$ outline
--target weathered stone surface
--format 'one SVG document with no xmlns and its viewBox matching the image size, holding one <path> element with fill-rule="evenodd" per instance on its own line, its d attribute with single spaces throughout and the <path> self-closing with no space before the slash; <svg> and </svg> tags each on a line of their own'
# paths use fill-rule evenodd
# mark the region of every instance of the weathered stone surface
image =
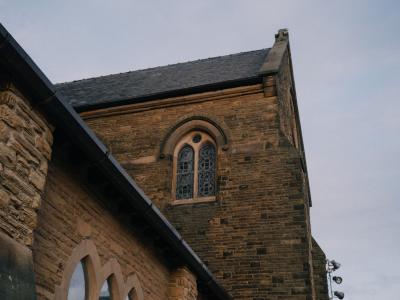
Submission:
<svg viewBox="0 0 400 300">
<path fill-rule="evenodd" d="M 32 197 L 32 199 L 31 208 L 35 209 L 35 210 L 39 208 L 41 203 L 41 195 L 37 194 Z"/>
<path fill-rule="evenodd" d="M 2 209 L 8 206 L 8 205 L 10 201 L 10 197 L 9 193 L 4 190 L 0 189 L 0 209 Z"/>
<path fill-rule="evenodd" d="M 12 170 L 7 168 L 5 168 L 3 174 L 3 185 L 14 191 L 15 194 L 18 194 L 20 190 L 21 191 L 31 196 L 33 196 L 36 192 L 34 186 L 29 183 L 29 180 L 25 180 L 28 178 L 22 178 L 16 174 L 17 173 Z"/>
<path fill-rule="evenodd" d="M 36 211 L 39 207 L 41 195 L 45 184 L 48 160 L 50 159 L 51 149 L 48 141 L 52 141 L 50 129 L 39 112 L 31 108 L 29 102 L 11 85 L 2 85 L 0 92 L 0 187 L 0 206 L 2 206 L 0 217 L 0 230 L 21 243 L 27 245 L 32 245 L 33 239 L 33 231 L 36 226 Z"/>
<path fill-rule="evenodd" d="M 36 171 L 32 169 L 30 172 L 29 177 L 29 181 L 40 191 L 43 189 L 46 181 L 46 179 L 45 175 Z"/>
<path fill-rule="evenodd" d="M 16 151 L 12 149 L 2 142 L 0 142 L 0 161 L 3 165 L 7 167 L 12 168 L 15 166 L 16 162 Z"/>
<path fill-rule="evenodd" d="M 49 160 L 51 156 L 51 147 L 49 143 L 46 139 L 45 137 L 40 136 L 36 136 L 35 141 L 35 145 L 40 152 Z"/>
<path fill-rule="evenodd" d="M 11 131 L 11 129 L 4 121 L 0 121 L 0 142 L 6 142 L 9 137 L 9 135 Z"/>
<path fill-rule="evenodd" d="M 42 153 L 37 145 L 33 142 L 36 138 L 31 138 L 32 142 L 32 143 L 27 139 L 23 132 L 19 133 L 21 134 L 13 134 L 13 136 L 18 143 L 34 157 L 38 160 L 44 156 L 45 156 L 45 153 Z"/>
<path fill-rule="evenodd" d="M 0 120 L 4 121 L 6 123 L 10 126 L 16 129 L 20 129 L 20 128 L 25 126 L 23 119 L 17 115 L 18 114 L 7 106 L 3 105 L 0 105 Z"/>
<path fill-rule="evenodd" d="M 173 272 L 170 280 L 169 287 L 169 295 L 168 300 L 197 300 L 198 296 L 196 278 L 188 269 L 183 267 L 178 269 Z"/>
<path fill-rule="evenodd" d="M 39 164 L 39 160 L 33 156 L 31 154 L 28 149 L 25 148 L 16 138 L 17 135 L 18 137 L 18 134 L 12 133 L 7 143 L 7 147 L 8 146 L 15 151 L 30 163 L 32 163 L 35 167 Z"/>
<path fill-rule="evenodd" d="M 0 105 L 4 105 L 9 107 L 12 109 L 15 107 L 16 103 L 17 96 L 12 92 L 11 92 L 10 88 L 13 87 L 8 83 L 7 82 L 4 86 L 0 86 L 1 91 L 0 96 Z"/>
</svg>

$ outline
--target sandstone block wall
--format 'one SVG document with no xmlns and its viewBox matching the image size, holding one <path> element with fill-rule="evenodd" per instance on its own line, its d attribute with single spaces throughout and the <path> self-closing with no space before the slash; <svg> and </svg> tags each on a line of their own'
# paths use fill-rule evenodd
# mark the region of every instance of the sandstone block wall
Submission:
<svg viewBox="0 0 400 300">
<path fill-rule="evenodd" d="M 90 239 L 95 245 L 100 258 L 101 267 L 114 258 L 121 267 L 124 282 L 129 275 L 136 274 L 143 290 L 144 299 L 153 300 L 163 300 L 168 299 L 168 293 L 171 271 L 164 260 L 156 254 L 151 245 L 144 244 L 117 215 L 111 214 L 85 186 L 78 171 L 69 167 L 70 162 L 59 159 L 55 150 L 55 157 L 50 164 L 48 179 L 41 208 L 38 215 L 38 223 L 33 250 L 34 262 L 38 299 L 54 299 L 56 287 L 60 286 L 67 262 L 75 248 L 86 238 Z"/>
<path fill-rule="evenodd" d="M 302 188 L 304 195 L 304 199 L 306 199 L 305 212 L 307 239 L 307 247 L 308 257 L 309 273 L 308 278 L 311 284 L 311 293 L 314 300 L 316 298 L 316 294 L 314 280 L 314 273 L 312 253 L 312 241 L 310 217 L 310 198 L 307 171 L 301 133 L 300 117 L 297 108 L 295 90 L 292 74 L 291 63 L 289 52 L 287 50 L 283 55 L 281 68 L 276 76 L 276 89 L 280 104 L 279 109 L 280 129 L 283 134 L 298 151 L 301 162 L 299 170 L 302 174 L 303 181 Z"/>
<path fill-rule="evenodd" d="M 290 137 L 282 128 L 282 99 L 275 93 L 276 87 L 257 85 L 157 101 L 108 110 L 83 114 L 90 127 L 99 135 L 126 169 L 150 197 L 162 210 L 226 289 L 237 299 L 311 299 L 313 293 L 308 204 L 305 174 L 302 168 L 301 153 Z M 217 168 L 217 179 L 218 192 L 215 202 L 190 205 L 171 206 L 172 162 L 168 159 L 160 159 L 160 146 L 170 130 L 180 121 L 192 116 L 202 116 L 211 119 L 221 127 L 229 138 L 228 149 L 218 149 Z"/>
<path fill-rule="evenodd" d="M 126 224 L 122 224 L 117 216 L 110 214 L 85 187 L 83 183 L 78 180 L 79 176 L 66 167 L 70 164 L 65 155 L 59 155 L 51 161 L 53 140 L 52 127 L 38 110 L 33 108 L 30 103 L 13 84 L 1 82 L 0 87 L 0 235 L 1 247 L 0 294 L 7 299 L 54 299 L 56 290 L 60 285 L 66 266 L 72 252 L 84 240 L 90 238 L 97 246 L 102 265 L 113 266 L 117 260 L 122 268 L 124 280 L 131 275 L 136 274 L 142 287 L 141 292 L 137 296 L 143 295 L 144 299 L 195 299 L 198 295 L 195 276 L 186 269 L 170 270 L 165 258 L 160 258 L 155 252 L 153 246 L 143 243 Z M 186 298 L 175 298 L 178 290 Z"/>
<path fill-rule="evenodd" d="M 22 244 L 30 247 L 33 242 L 33 234 L 37 221 L 37 211 L 40 207 L 42 194 L 46 180 L 48 162 L 51 156 L 52 134 L 50 125 L 46 123 L 45 119 L 37 110 L 32 108 L 28 100 L 23 97 L 11 83 L 1 83 L 0 88 L 0 230 Z"/>
<path fill-rule="evenodd" d="M 324 253 L 316 241 L 313 239 L 312 243 L 313 247 L 312 252 L 313 257 L 314 277 L 315 287 L 317 298 L 319 300 L 329 300 L 328 289 L 327 281 L 326 266 L 326 257 Z"/>
<path fill-rule="evenodd" d="M 183 267 L 184 268 L 180 268 L 173 272 L 170 283 L 169 288 L 169 296 L 170 294 L 169 300 L 196 300 L 198 295 L 197 289 L 196 278 L 188 269 Z"/>
</svg>

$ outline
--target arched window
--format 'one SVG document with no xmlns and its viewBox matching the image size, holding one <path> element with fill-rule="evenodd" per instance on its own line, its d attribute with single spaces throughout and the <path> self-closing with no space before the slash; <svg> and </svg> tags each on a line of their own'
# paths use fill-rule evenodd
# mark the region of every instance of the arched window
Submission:
<svg viewBox="0 0 400 300">
<path fill-rule="evenodd" d="M 128 294 L 128 296 L 123 300 L 138 300 L 137 294 L 135 289 L 133 288 Z"/>
<path fill-rule="evenodd" d="M 74 248 L 68 260 L 65 265 L 61 283 L 55 287 L 55 299 L 64 300 L 89 300 L 87 299 L 116 300 L 125 299 L 127 295 L 125 291 L 129 291 L 128 296 L 130 300 L 144 300 L 143 291 L 137 274 L 132 274 L 127 277 L 125 282 L 122 274 L 120 265 L 114 257 L 108 260 L 106 264 L 102 265 L 95 244 L 89 239 L 84 239 Z"/>
<path fill-rule="evenodd" d="M 76 267 L 73 273 L 69 284 L 68 293 L 68 300 L 83 300 L 87 299 L 87 291 L 86 274 L 84 266 L 84 263 L 81 261 Z"/>
<path fill-rule="evenodd" d="M 174 160 L 173 197 L 175 205 L 189 202 L 196 202 L 211 201 L 215 200 L 216 190 L 216 145 L 213 139 L 207 133 L 200 131 L 192 131 L 182 137 L 175 147 L 174 154 Z"/>
<path fill-rule="evenodd" d="M 110 281 L 108 278 L 103 284 L 101 288 L 100 293 L 99 300 L 110 300 L 112 299 L 111 295 L 110 286 Z"/>
</svg>

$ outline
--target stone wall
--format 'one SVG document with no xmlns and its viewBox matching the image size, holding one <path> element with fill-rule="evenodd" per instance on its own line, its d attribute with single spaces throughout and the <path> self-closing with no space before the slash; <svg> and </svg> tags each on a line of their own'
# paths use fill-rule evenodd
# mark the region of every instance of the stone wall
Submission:
<svg viewBox="0 0 400 300">
<path fill-rule="evenodd" d="M 250 86 L 162 100 L 91 112 L 83 114 L 89 125 L 110 148 L 113 154 L 150 197 L 162 210 L 226 289 L 237 299 L 311 299 L 312 291 L 308 199 L 301 159 L 301 154 L 280 126 L 284 122 L 280 100 L 274 92 L 277 88 L 260 84 Z M 197 116 L 209 119 L 219 125 L 228 137 L 228 146 L 219 149 L 217 158 L 218 192 L 215 202 L 177 206 L 171 205 L 172 163 L 168 158 L 160 159 L 160 148 L 171 129 L 182 120 Z"/>
<path fill-rule="evenodd" d="M 37 223 L 37 212 L 40 207 L 42 194 L 46 180 L 48 162 L 51 156 L 52 135 L 51 127 L 40 112 L 31 106 L 29 100 L 25 98 L 11 82 L 3 79 L 0 83 L 0 246 L 0 299 L 35 299 L 35 288 L 31 247 L 33 242 L 33 233 Z"/>
<path fill-rule="evenodd" d="M 164 300 L 168 298 L 168 290 L 171 272 L 168 268 L 165 260 L 157 255 L 151 245 L 144 244 L 122 220 L 119 216 L 108 211 L 99 199 L 94 196 L 80 179 L 79 171 L 70 167 L 70 162 L 62 160 L 58 157 L 60 149 L 54 148 L 54 157 L 49 167 L 49 174 L 41 209 L 38 215 L 38 226 L 35 232 L 35 241 L 33 250 L 38 299 L 54 299 L 57 288 L 61 286 L 66 268 L 66 264 L 75 250 L 85 239 L 89 239 L 95 246 L 100 259 L 99 268 L 93 273 L 102 274 L 99 270 L 113 259 L 120 267 L 124 283 L 130 275 L 136 274 L 140 283 L 144 298 L 150 300 Z M 69 288 L 67 284 L 64 288 Z M 98 283 L 97 288 L 101 287 Z"/>
<path fill-rule="evenodd" d="M 305 202 L 304 211 L 306 218 L 307 243 L 308 261 L 309 274 L 307 279 L 310 280 L 312 297 L 316 299 L 316 293 L 314 283 L 314 273 L 312 251 L 312 241 L 310 217 L 310 196 L 308 184 L 308 177 L 305 163 L 305 159 L 301 133 L 300 130 L 300 118 L 295 100 L 294 80 L 292 76 L 292 72 L 289 52 L 287 49 L 283 54 L 281 67 L 276 77 L 277 94 L 279 101 L 279 121 L 281 131 L 292 145 L 298 150 L 301 161 L 301 169 L 303 181 L 302 186 Z"/>
<path fill-rule="evenodd" d="M 36 212 L 40 208 L 41 194 L 45 185 L 48 163 L 51 156 L 52 133 L 49 125 L 38 111 L 32 108 L 28 101 L 17 90 L 11 83 L 2 83 L 0 87 L 0 231 L 26 246 L 31 246 L 33 242 L 33 231 L 36 226 L 37 219 Z"/>
<path fill-rule="evenodd" d="M 328 289 L 327 281 L 326 266 L 326 257 L 324 253 L 316 241 L 313 239 L 312 245 L 313 245 L 312 253 L 313 257 L 314 279 L 317 298 L 319 300 L 329 300 Z"/>
<path fill-rule="evenodd" d="M 172 274 L 169 289 L 169 293 L 170 297 L 169 300 L 196 300 L 198 295 L 197 289 L 196 278 L 187 268 L 179 268 Z"/>
<path fill-rule="evenodd" d="M 126 288 L 139 286 L 135 294 L 136 300 L 151 299 L 176 299 L 176 295 L 182 292 L 185 298 L 178 299 L 195 299 L 198 295 L 195 276 L 185 268 L 176 270 L 170 269 L 168 262 L 157 254 L 153 246 L 143 241 L 127 226 L 119 221 L 119 217 L 107 211 L 78 179 L 80 175 L 68 167 L 70 163 L 60 151 L 51 162 L 53 140 L 52 127 L 38 109 L 33 108 L 30 103 L 13 84 L 1 82 L 0 87 L 0 272 L 0 295 L 2 299 L 65 299 L 56 292 L 65 287 L 65 270 L 72 254 L 87 241 L 91 241 L 96 248 L 99 259 L 99 266 L 95 271 L 97 280 L 106 272 L 116 270 L 118 274 L 113 276 L 119 284 L 117 294 L 127 292 Z M 117 300 L 121 298 L 115 294 L 113 298 Z M 97 284 L 96 294 L 101 285 Z M 90 282 L 92 290 L 94 285 Z"/>
<path fill-rule="evenodd" d="M 294 88 L 292 80 L 290 65 L 290 58 L 287 52 L 284 53 L 283 60 L 284 62 L 279 72 L 276 76 L 277 85 L 277 94 L 280 102 L 279 109 L 280 128 L 282 132 L 295 147 L 299 148 L 299 134 L 297 126 L 294 101 L 293 102 L 294 93 L 293 95 Z"/>
</svg>

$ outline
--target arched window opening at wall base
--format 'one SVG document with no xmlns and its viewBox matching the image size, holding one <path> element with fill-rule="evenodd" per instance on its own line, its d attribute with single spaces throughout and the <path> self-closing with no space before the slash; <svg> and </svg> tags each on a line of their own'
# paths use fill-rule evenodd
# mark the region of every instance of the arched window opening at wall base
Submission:
<svg viewBox="0 0 400 300">
<path fill-rule="evenodd" d="M 84 262 L 81 261 L 76 267 L 71 278 L 68 290 L 68 300 L 86 300 L 87 298 L 87 279 Z"/>
<path fill-rule="evenodd" d="M 128 294 L 128 296 L 123 300 L 138 300 L 137 294 L 135 289 L 132 289 Z"/>
<path fill-rule="evenodd" d="M 177 203 L 181 200 L 190 200 L 201 201 L 205 199 L 210 200 L 215 199 L 216 191 L 216 143 L 207 133 L 200 131 L 191 131 L 182 137 L 175 147 L 174 154 L 174 159 L 173 186 L 172 190 L 173 194 L 173 198 Z"/>
<path fill-rule="evenodd" d="M 112 299 L 111 294 L 110 285 L 110 281 L 108 278 L 103 284 L 101 288 L 100 293 L 99 300 L 110 300 Z"/>
</svg>

